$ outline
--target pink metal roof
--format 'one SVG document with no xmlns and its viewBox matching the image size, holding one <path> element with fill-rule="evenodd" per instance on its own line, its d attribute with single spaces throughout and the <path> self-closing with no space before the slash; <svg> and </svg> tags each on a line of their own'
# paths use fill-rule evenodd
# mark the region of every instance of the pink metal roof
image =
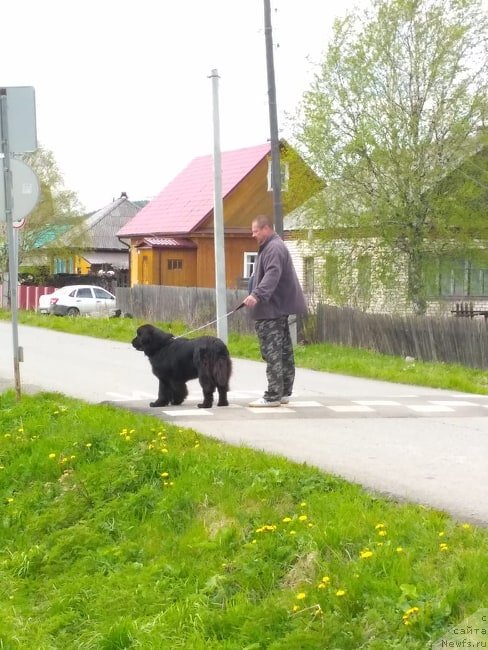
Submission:
<svg viewBox="0 0 488 650">
<path fill-rule="evenodd" d="M 196 248 L 196 244 L 192 241 L 188 239 L 184 239 L 180 238 L 176 239 L 174 238 L 152 237 L 146 237 L 141 244 L 138 245 L 139 247 L 148 246 L 155 248 Z"/>
<path fill-rule="evenodd" d="M 118 231 L 118 237 L 126 237 L 165 234 L 184 234 L 192 232 L 210 212 L 213 208 L 213 155 L 196 158 L 166 186 L 158 196 L 151 201 Z M 222 181 L 222 192 L 223 198 L 250 173 L 262 159 L 270 153 L 270 143 L 221 153 Z"/>
</svg>

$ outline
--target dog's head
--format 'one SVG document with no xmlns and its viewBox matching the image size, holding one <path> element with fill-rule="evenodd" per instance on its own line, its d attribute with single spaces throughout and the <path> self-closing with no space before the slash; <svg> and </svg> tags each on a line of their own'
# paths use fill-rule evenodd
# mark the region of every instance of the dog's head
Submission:
<svg viewBox="0 0 488 650">
<path fill-rule="evenodd" d="M 132 340 L 132 344 L 135 349 L 142 351 L 148 356 L 152 356 L 165 347 L 173 340 L 174 336 L 173 334 L 167 333 L 149 324 L 146 324 L 141 326 L 137 329 L 135 338 Z"/>
</svg>

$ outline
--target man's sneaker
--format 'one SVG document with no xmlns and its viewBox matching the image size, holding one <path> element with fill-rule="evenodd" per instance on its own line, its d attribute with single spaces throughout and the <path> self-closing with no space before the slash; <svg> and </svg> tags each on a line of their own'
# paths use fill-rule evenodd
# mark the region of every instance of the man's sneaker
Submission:
<svg viewBox="0 0 488 650">
<path fill-rule="evenodd" d="M 280 402 L 281 400 L 281 404 L 285 405 L 289 403 L 290 401 L 290 396 L 282 396 Z"/>
<path fill-rule="evenodd" d="M 263 397 L 253 401 L 248 404 L 249 407 L 265 407 L 263 408 L 272 407 L 278 407 L 281 405 L 281 401 L 277 400 L 268 400 Z"/>
</svg>

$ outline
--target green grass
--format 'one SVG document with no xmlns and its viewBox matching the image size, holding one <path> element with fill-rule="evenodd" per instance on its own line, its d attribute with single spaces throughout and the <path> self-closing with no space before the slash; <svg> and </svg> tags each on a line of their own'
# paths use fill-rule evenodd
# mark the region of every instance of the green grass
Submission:
<svg viewBox="0 0 488 650">
<path fill-rule="evenodd" d="M 420 506 L 396 503 L 305 465 L 243 448 L 231 447 L 161 421 L 105 405 L 93 406 L 56 394 L 39 394 L 16 400 L 13 390 L 0 395 L 0 649 L 55 650 L 183 649 L 192 650 L 356 650 L 419 649 L 486 603 L 488 594 L 488 531 L 455 521 L 443 513 Z"/>
<path fill-rule="evenodd" d="M 380 354 L 373 351 L 326 344 L 315 344 L 304 346 L 297 346 L 295 352 L 297 366 L 317 370 L 401 383 L 460 391 L 469 393 L 488 394 L 488 372 L 453 364 L 421 362 L 407 363 L 403 358 Z M 28 325 L 46 327 L 60 331 L 128 342 L 133 338 L 136 329 L 143 321 L 128 319 L 100 319 L 80 318 L 74 319 L 51 316 L 41 316 L 33 312 L 19 312 L 19 322 Z M 251 335 L 238 335 L 230 333 L 229 338 L 229 346 L 232 356 L 254 360 L 259 360 L 260 356 L 257 338 Z M 189 328 L 183 323 L 155 323 L 161 327 L 176 334 L 184 334 Z M 0 319 L 6 319 L 10 317 L 8 312 L 0 311 Z"/>
</svg>

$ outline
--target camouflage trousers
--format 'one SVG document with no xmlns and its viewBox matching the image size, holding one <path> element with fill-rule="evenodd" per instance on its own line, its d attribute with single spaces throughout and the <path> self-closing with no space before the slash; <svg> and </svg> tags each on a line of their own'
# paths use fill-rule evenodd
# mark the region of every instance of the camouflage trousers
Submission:
<svg viewBox="0 0 488 650">
<path fill-rule="evenodd" d="M 291 395 L 295 376 L 295 368 L 293 346 L 291 339 L 287 315 L 274 319 L 264 319 L 255 321 L 255 329 L 259 342 L 261 355 L 267 365 L 266 371 L 268 387 L 264 394 L 265 399 L 272 400 L 279 400 L 284 396 Z"/>
</svg>

